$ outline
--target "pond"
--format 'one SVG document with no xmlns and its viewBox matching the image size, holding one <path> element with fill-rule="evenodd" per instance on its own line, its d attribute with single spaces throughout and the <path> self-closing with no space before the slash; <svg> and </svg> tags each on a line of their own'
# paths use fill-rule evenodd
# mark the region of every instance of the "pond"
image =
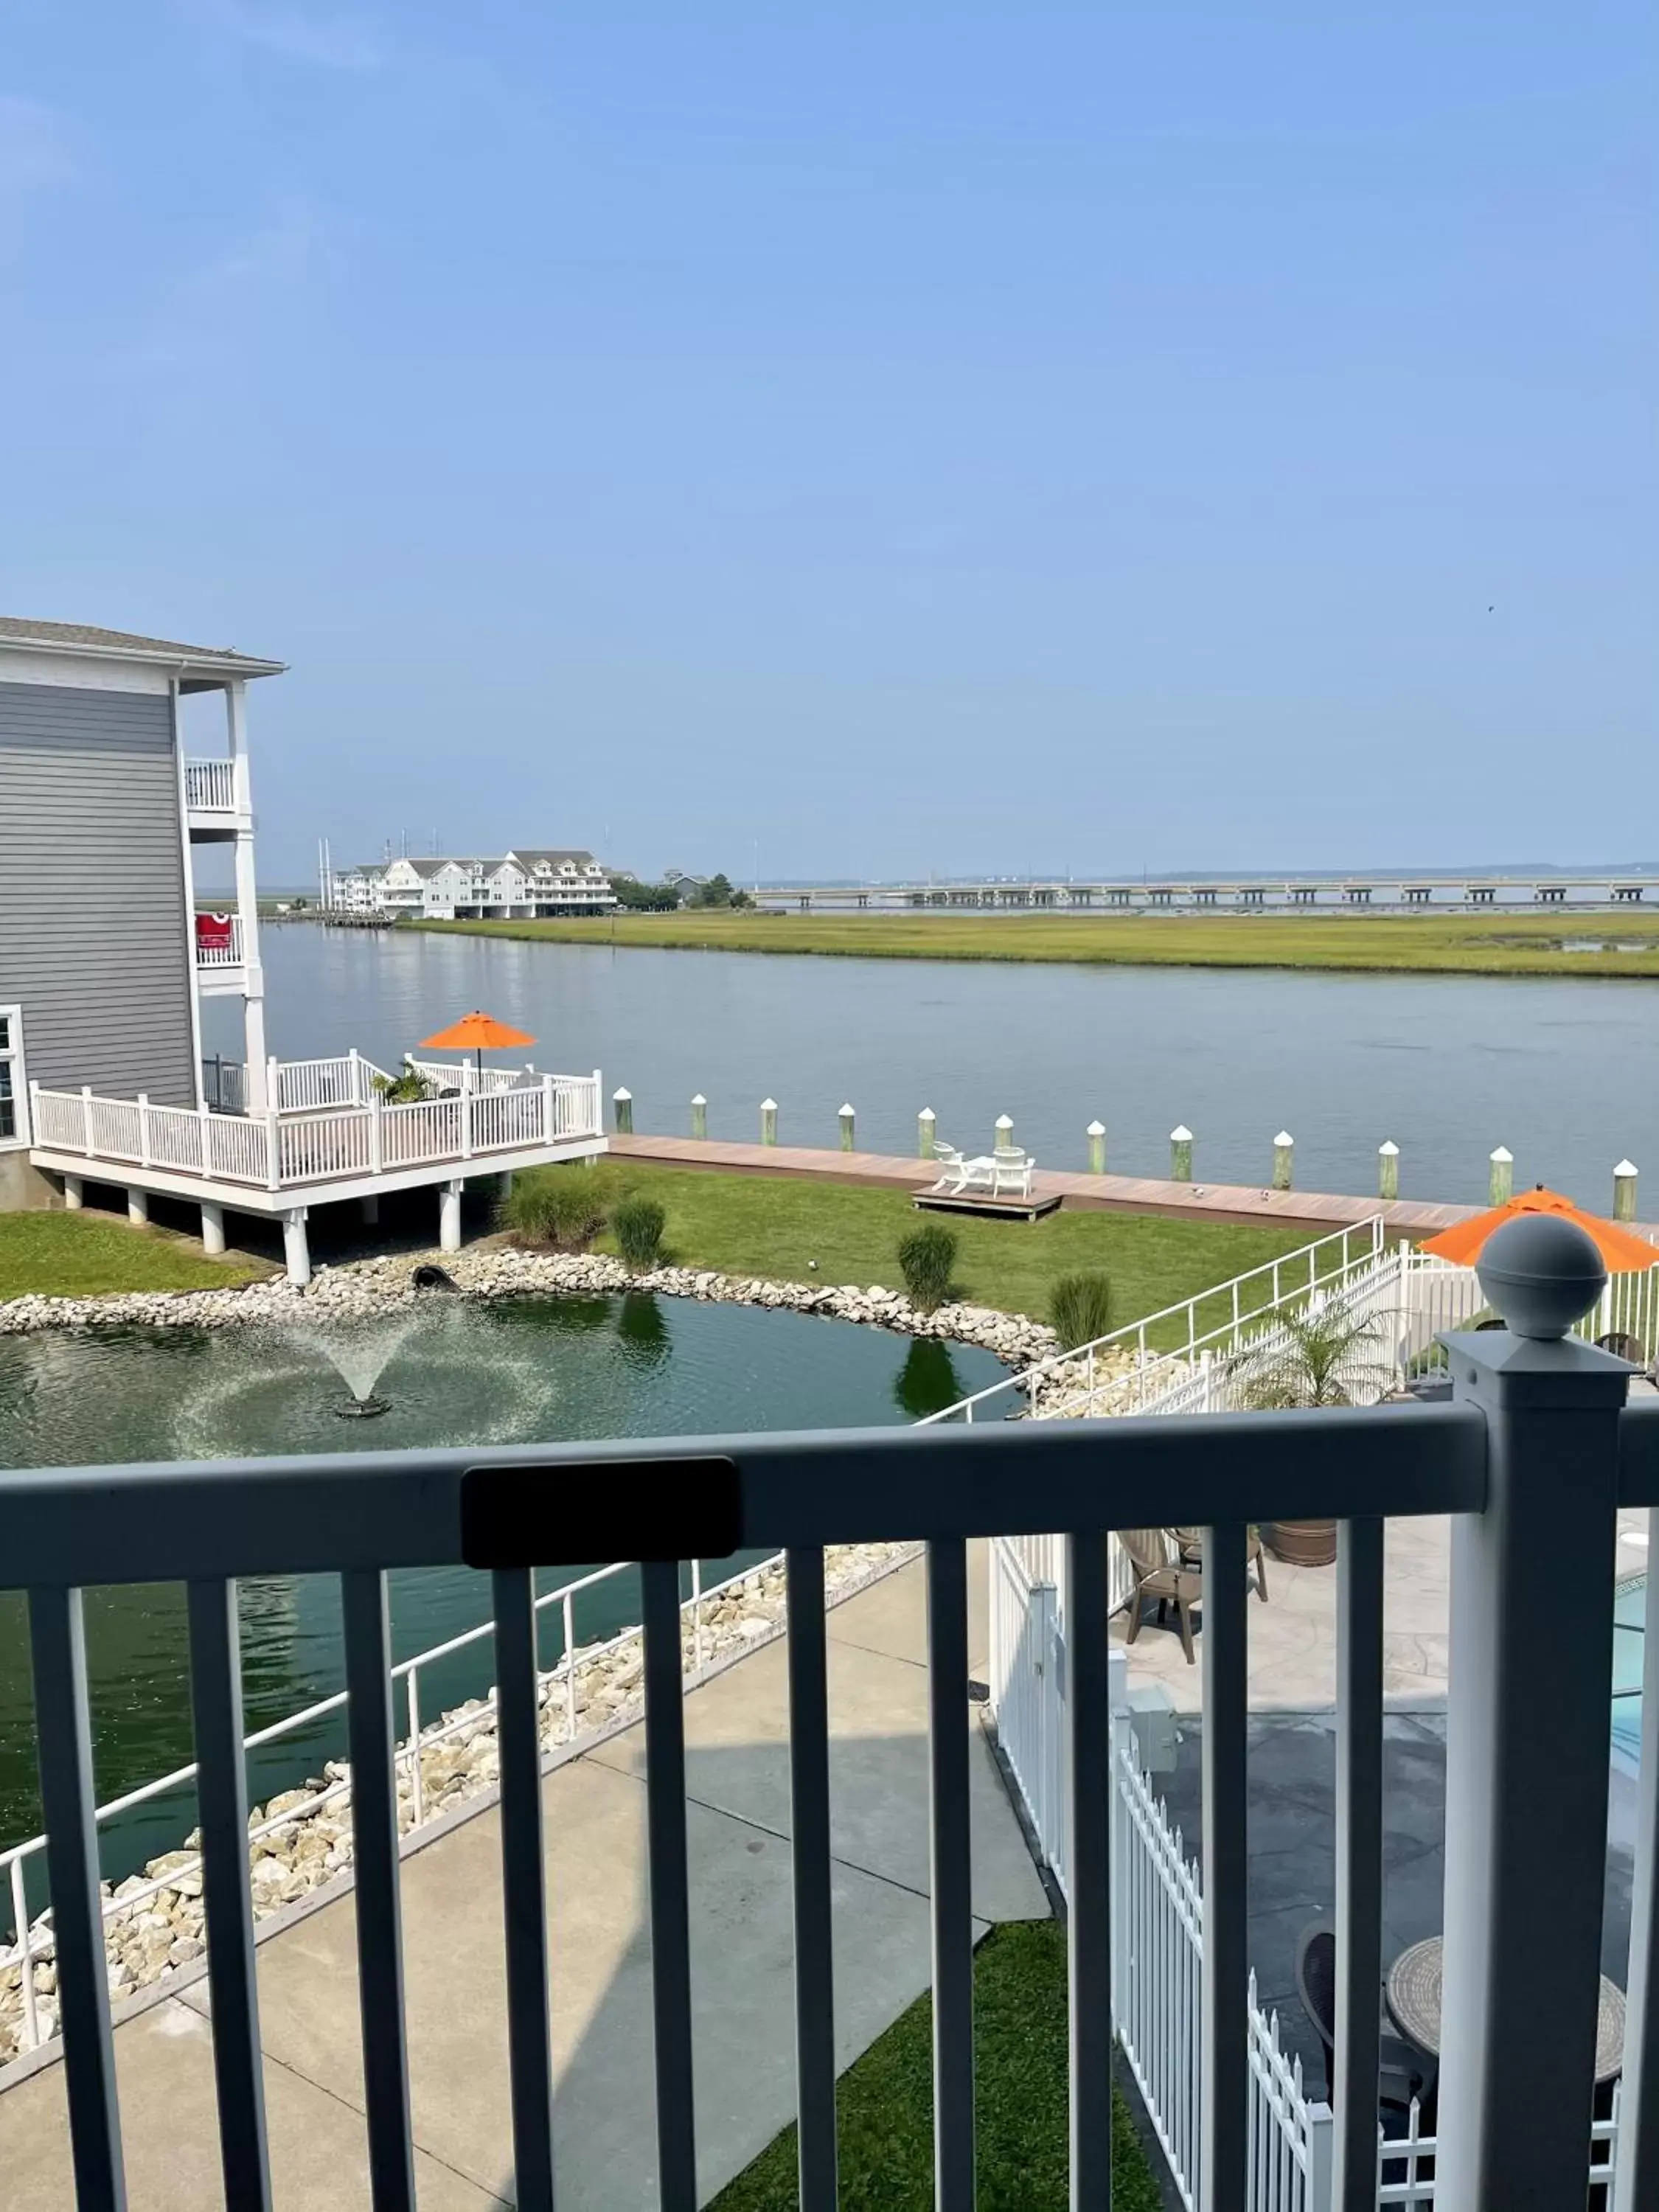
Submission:
<svg viewBox="0 0 1659 2212">
<path fill-rule="evenodd" d="M 665 1435 L 903 1423 L 996 1381 L 1007 1370 L 990 1352 L 783 1311 L 633 1295 L 464 1304 L 434 1293 L 431 1306 L 350 1326 L 104 1330 L 0 1340 L 0 1467 Z M 191 1758 L 182 1584 L 89 1590 L 85 1610 L 98 1797 L 104 1802 Z M 341 1688 L 338 1584 L 331 1577 L 273 1577 L 246 1582 L 240 1589 L 246 1726 L 256 1730 Z M 25 1602 L 0 1594 L 0 1846 L 39 1827 Z M 457 1567 L 399 1572 L 391 1579 L 394 1658 L 427 1650 L 488 1617 L 488 1577 Z M 106 1829 L 105 1874 L 118 1880 L 194 1824 L 190 1792 L 149 1802 Z M 252 1753 L 248 1786 L 255 1801 L 301 1782 L 344 1743 L 341 1715 Z M 586 1592 L 576 1606 L 575 1637 L 585 1643 L 639 1619 L 636 1579 L 629 1574 Z M 485 1688 L 493 1677 L 487 1640 L 434 1668 L 422 1687 L 432 1714 Z M 562 1655 L 558 1607 L 543 1614 L 543 1664 Z M 377 1419 L 341 1419 L 355 1401 L 373 1395 L 386 1406 Z M 569 1567 L 542 1577 L 543 1589 L 574 1577 Z"/>
</svg>

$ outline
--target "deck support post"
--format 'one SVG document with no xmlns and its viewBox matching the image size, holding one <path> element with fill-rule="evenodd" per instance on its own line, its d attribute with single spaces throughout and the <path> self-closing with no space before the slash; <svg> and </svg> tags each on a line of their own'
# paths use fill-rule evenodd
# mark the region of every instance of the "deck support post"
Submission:
<svg viewBox="0 0 1659 2212">
<path fill-rule="evenodd" d="M 1508 1324 L 1503 1331 L 1445 1334 L 1456 1402 L 1485 1416 L 1487 1479 L 1486 1510 L 1452 1518 L 1443 1972 L 1437 2202 L 1468 2208 L 1574 2203 L 1583 2199 L 1595 2067 L 1605 1863 L 1614 1535 L 1619 1490 L 1620 1426 L 1630 1366 L 1565 1333 L 1594 1303 L 1607 1277 L 1591 1239 L 1560 1218 L 1524 1217 L 1489 1238 L 1478 1267 L 1484 1292 Z M 1565 1589 L 1575 1594 L 1572 1635 L 1540 1635 Z M 1570 1470 L 1571 1508 L 1564 1510 L 1564 1470 Z"/>
<path fill-rule="evenodd" d="M 371 1192 L 364 1194 L 359 1200 L 360 1218 L 365 1225 L 374 1225 L 379 1223 L 380 1216 L 380 1200 L 378 1194 Z"/>
<path fill-rule="evenodd" d="M 129 1186 L 126 1192 L 127 1212 L 130 1223 L 135 1225 L 145 1225 L 149 1220 L 149 1193 L 135 1187 Z"/>
<path fill-rule="evenodd" d="M 307 1227 L 307 1208 L 295 1206 L 283 1214 L 284 1252 L 288 1279 L 297 1287 L 302 1288 L 310 1283 L 312 1273 Z"/>
<path fill-rule="evenodd" d="M 440 1187 L 440 1249 L 447 1254 L 459 1253 L 462 1244 L 461 1221 L 461 1194 L 465 1187 L 464 1181 L 453 1180 Z"/>
<path fill-rule="evenodd" d="M 64 1210 L 81 1211 L 83 1206 L 83 1179 L 76 1175 L 65 1174 L 63 1178 Z"/>
<path fill-rule="evenodd" d="M 216 1202 L 203 1200 L 200 1207 L 202 1243 L 204 1253 L 210 1255 L 222 1255 L 226 1249 L 226 1243 L 222 1206 Z"/>
</svg>

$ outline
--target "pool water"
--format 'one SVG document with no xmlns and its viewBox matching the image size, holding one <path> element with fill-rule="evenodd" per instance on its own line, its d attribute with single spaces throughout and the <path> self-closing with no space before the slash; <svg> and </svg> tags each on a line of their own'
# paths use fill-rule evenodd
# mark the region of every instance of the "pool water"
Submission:
<svg viewBox="0 0 1659 2212">
<path fill-rule="evenodd" d="M 1612 1720 L 1612 1744 L 1615 1758 L 1634 1773 L 1639 1763 L 1642 1717 L 1642 1685 L 1645 1644 L 1644 1633 L 1647 1577 L 1643 1574 L 1625 1578 L 1615 1591 Z"/>
</svg>

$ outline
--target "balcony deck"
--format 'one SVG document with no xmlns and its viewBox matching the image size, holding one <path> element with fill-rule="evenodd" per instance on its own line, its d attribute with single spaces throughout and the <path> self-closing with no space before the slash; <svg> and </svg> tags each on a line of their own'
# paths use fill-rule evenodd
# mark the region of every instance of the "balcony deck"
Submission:
<svg viewBox="0 0 1659 2212">
<path fill-rule="evenodd" d="M 698 2062 L 699 2188 L 704 2197 L 738 2171 L 794 2116 L 787 1648 L 773 1643 L 690 1692 L 685 1705 L 693 1959 L 700 2004 L 730 2025 Z M 656 2160 L 649 2128 L 651 2012 L 642 1728 L 638 1723 L 547 1774 L 542 1790 L 555 1996 L 556 2143 L 563 2202 L 633 2206 L 653 2203 Z M 925 1587 L 919 1560 L 829 1611 L 838 2063 L 848 2063 L 929 1985 Z M 511 2127 L 505 2029 L 500 1817 L 487 1797 L 419 1840 L 404 1863 L 402 1887 L 416 2176 L 422 2208 L 484 2212 L 509 2194 Z M 257 1955 L 275 2202 L 353 2206 L 368 2202 L 353 1901 L 347 1877 L 263 1926 Z M 214 2128 L 207 1983 L 199 1966 L 130 2003 L 114 2038 L 132 2205 L 205 2212 L 224 2202 Z M 73 2201 L 64 2072 L 56 2046 L 16 2068 L 0 2100 L 0 2160 L 9 2212 L 43 2212 Z M 1048 1905 L 982 1737 L 975 1729 L 971 1774 L 975 1924 L 1046 1916 Z M 969 1663 L 982 1678 L 988 1649 L 984 1546 L 970 1572 Z"/>
</svg>

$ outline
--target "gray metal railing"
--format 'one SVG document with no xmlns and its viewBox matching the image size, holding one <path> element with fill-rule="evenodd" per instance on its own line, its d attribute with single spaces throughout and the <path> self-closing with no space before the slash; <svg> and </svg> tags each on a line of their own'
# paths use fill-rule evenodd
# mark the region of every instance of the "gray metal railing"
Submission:
<svg viewBox="0 0 1659 2212">
<path fill-rule="evenodd" d="M 1457 1397 L 1447 1405 L 15 1474 L 0 1480 L 0 1583 L 27 1589 L 75 2172 L 81 2212 L 125 2203 L 112 2041 L 100 1923 L 81 1592 L 84 1586 L 167 1579 L 189 1583 L 219 2130 L 228 2200 L 269 2204 L 234 1590 L 239 1577 L 333 1571 L 342 1577 L 353 1769 L 357 1942 L 372 2192 L 377 2210 L 413 2205 L 386 1576 L 393 1568 L 467 1563 L 493 1575 L 501 1701 L 501 1829 L 514 2160 L 520 2206 L 555 2202 L 532 1571 L 649 1544 L 643 1607 L 659 2203 L 691 2212 L 696 2198 L 678 1560 L 762 1546 L 788 1553 L 796 2040 L 802 2212 L 836 2203 L 822 1550 L 827 1543 L 921 1538 L 927 1544 L 937 2204 L 967 2212 L 974 2198 L 965 1543 L 1038 1526 L 1061 1532 L 1067 1614 L 1071 2203 L 1110 2206 L 1109 1739 L 1104 1531 L 1176 1521 L 1205 1528 L 1205 1895 L 1200 2204 L 1226 2212 L 1247 2201 L 1245 1522 L 1340 1520 L 1339 1869 L 1335 2204 L 1346 2212 L 1376 2205 L 1376 2035 L 1382 1872 L 1382 1522 L 1387 1516 L 1455 1515 L 1439 2201 L 1454 2208 L 1581 2204 L 1592 2102 L 1618 1505 L 1659 1503 L 1659 1405 L 1625 1407 L 1628 1369 L 1591 1346 L 1498 1332 L 1450 1340 Z M 1647 2055 L 1647 1991 L 1659 1969 L 1654 1898 L 1659 1638 L 1649 1640 L 1625 2130 L 1617 2184 L 1624 2212 L 1659 2201 L 1659 2068 Z"/>
</svg>

